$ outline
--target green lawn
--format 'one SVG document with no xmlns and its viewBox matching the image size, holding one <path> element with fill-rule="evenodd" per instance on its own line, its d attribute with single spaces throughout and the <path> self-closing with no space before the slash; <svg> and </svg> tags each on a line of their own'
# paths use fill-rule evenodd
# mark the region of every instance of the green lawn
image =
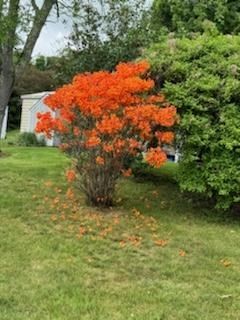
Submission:
<svg viewBox="0 0 240 320">
<path fill-rule="evenodd" d="M 23 148 L 4 145 L 3 151 L 9 155 L 0 159 L 0 320 L 43 320 L 47 319 L 60 320 L 126 320 L 130 319 L 145 320 L 240 319 L 240 255 L 240 222 L 225 215 L 221 215 L 208 207 L 203 202 L 181 195 L 171 175 L 177 170 L 172 163 L 151 176 L 147 175 L 138 181 L 131 178 L 120 181 L 116 197 L 119 207 L 101 213 L 84 206 L 81 195 L 71 207 L 64 199 L 64 194 L 67 188 L 63 172 L 68 165 L 68 160 L 54 148 Z M 80 202 L 76 210 L 76 202 Z"/>
</svg>

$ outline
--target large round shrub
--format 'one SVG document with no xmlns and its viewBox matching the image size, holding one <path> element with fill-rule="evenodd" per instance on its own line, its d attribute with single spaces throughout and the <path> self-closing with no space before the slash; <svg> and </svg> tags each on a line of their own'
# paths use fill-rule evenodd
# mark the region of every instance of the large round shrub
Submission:
<svg viewBox="0 0 240 320">
<path fill-rule="evenodd" d="M 185 190 L 203 193 L 216 199 L 219 207 L 228 208 L 235 203 L 240 202 L 240 40 L 239 36 L 204 34 L 193 39 L 178 39 L 170 38 L 153 46 L 146 54 L 152 64 L 152 71 L 156 80 L 166 94 L 169 101 L 177 106 L 181 119 L 178 129 L 178 143 L 181 153 L 180 173 L 179 178 L 181 187 Z"/>
<path fill-rule="evenodd" d="M 159 167 L 166 161 L 166 153 L 161 149 L 162 144 L 169 143 L 173 140 L 173 133 L 168 129 L 174 124 L 176 111 L 175 107 L 166 102 L 163 95 L 155 96 L 149 95 L 155 83 L 150 79 L 143 78 L 149 67 L 148 63 L 144 62 L 137 63 L 120 63 L 114 72 L 100 71 L 100 72 L 80 74 L 75 77 L 72 83 L 57 90 L 56 93 L 46 98 L 45 102 L 53 110 L 57 111 L 58 119 L 53 119 L 50 113 L 40 114 L 37 126 L 37 131 L 42 132 L 50 136 L 54 130 L 59 134 L 62 142 L 61 148 L 73 157 L 74 171 L 68 171 L 68 177 L 71 181 L 76 177 L 76 184 L 85 194 L 89 203 L 98 206 L 108 206 L 112 205 L 115 186 L 117 180 L 120 175 L 130 175 L 130 170 L 125 168 L 125 159 L 130 156 L 136 156 L 145 150 L 145 159 L 150 165 Z M 154 136 L 157 142 L 155 146 L 148 148 L 148 142 L 152 140 Z"/>
</svg>

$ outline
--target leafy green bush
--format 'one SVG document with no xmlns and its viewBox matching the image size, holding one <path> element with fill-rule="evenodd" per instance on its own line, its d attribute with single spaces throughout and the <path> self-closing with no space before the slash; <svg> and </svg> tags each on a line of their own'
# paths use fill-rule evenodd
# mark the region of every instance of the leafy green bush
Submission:
<svg viewBox="0 0 240 320">
<path fill-rule="evenodd" d="M 231 33 L 239 34 L 240 28 L 240 4 L 239 0 L 186 0 L 154 0 L 152 8 L 152 27 L 159 35 L 159 31 L 167 30 L 169 32 L 175 32 L 179 34 L 187 34 L 193 32 L 204 32 L 204 26 L 203 22 L 207 20 L 215 24 L 219 31 L 226 34 Z"/>
<path fill-rule="evenodd" d="M 167 99 L 177 106 L 181 120 L 177 130 L 178 142 L 182 158 L 180 165 L 179 181 L 182 189 L 205 194 L 216 199 L 218 207 L 227 208 L 240 202 L 240 36 L 204 34 L 193 39 L 166 39 L 160 43 L 154 45 L 146 54 L 152 66 L 152 71 L 159 86 L 163 86 Z"/>
<path fill-rule="evenodd" d="M 36 146 L 40 147 L 41 146 L 45 146 L 46 144 L 44 137 L 37 137 L 35 133 L 29 132 L 24 132 L 19 135 L 18 141 L 18 145 L 21 146 L 25 146 L 29 147 L 32 146 Z"/>
<path fill-rule="evenodd" d="M 131 168 L 132 172 L 134 176 L 141 176 L 145 169 L 149 167 L 149 166 L 145 160 L 144 162 L 143 156 L 141 153 L 140 155 L 133 157 L 129 157 L 125 159 L 124 164 L 126 168 Z"/>
</svg>

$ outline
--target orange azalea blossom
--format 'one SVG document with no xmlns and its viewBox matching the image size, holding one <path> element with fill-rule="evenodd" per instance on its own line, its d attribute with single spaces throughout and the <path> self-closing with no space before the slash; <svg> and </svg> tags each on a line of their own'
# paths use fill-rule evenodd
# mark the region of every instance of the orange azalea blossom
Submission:
<svg viewBox="0 0 240 320">
<path fill-rule="evenodd" d="M 132 138 L 131 138 L 128 140 L 129 144 L 129 148 L 131 149 L 135 149 L 139 147 L 140 146 L 140 142 Z"/>
<path fill-rule="evenodd" d="M 146 162 L 153 166 L 159 167 L 168 159 L 162 149 L 163 144 L 172 142 L 174 138 L 171 128 L 177 121 L 176 108 L 167 102 L 163 94 L 153 95 L 151 93 L 154 86 L 154 81 L 146 76 L 150 67 L 147 61 L 141 61 L 136 63 L 119 63 L 114 72 L 104 71 L 76 75 L 71 83 L 56 90 L 54 94 L 48 96 L 44 101 L 50 109 L 50 112 L 39 114 L 36 128 L 37 132 L 45 134 L 48 138 L 57 132 L 62 142 L 62 150 L 72 157 L 74 161 L 75 173 L 67 174 L 68 180 L 77 179 L 80 187 L 85 190 L 89 201 L 94 201 L 94 205 L 102 204 L 110 206 L 112 202 L 110 194 L 114 191 L 115 181 L 124 169 L 124 159 L 129 156 L 141 156 L 144 152 Z M 157 146 L 147 151 L 146 147 L 155 135 L 157 139 Z M 111 181 L 109 196 L 105 194 L 105 185 Z M 100 194 L 106 197 L 100 201 L 96 201 Z M 90 195 L 94 190 L 98 190 L 98 195 Z M 127 170 L 127 175 L 131 172 Z"/>
<path fill-rule="evenodd" d="M 162 137 L 162 142 L 168 143 L 172 143 L 174 139 L 174 135 L 173 132 L 163 132 Z"/>
<path fill-rule="evenodd" d="M 150 148 L 145 157 L 146 162 L 152 166 L 159 168 L 166 160 L 167 159 L 166 154 L 162 151 L 163 150 L 159 147 L 155 148 Z"/>
<path fill-rule="evenodd" d="M 101 141 L 101 139 L 94 133 L 90 135 L 87 140 L 85 146 L 86 144 L 86 148 L 93 148 L 99 145 Z"/>
<path fill-rule="evenodd" d="M 50 112 L 45 112 L 47 113 L 37 113 L 37 117 L 39 121 L 38 122 L 36 126 L 35 130 L 37 133 L 44 132 L 47 138 L 51 138 L 53 129 L 54 127 L 54 122 Z"/>
<path fill-rule="evenodd" d="M 165 99 L 164 95 L 158 95 L 154 96 L 150 96 L 147 100 L 148 103 L 154 103 L 158 102 L 162 103 L 166 100 Z"/>
<path fill-rule="evenodd" d="M 81 132 L 79 128 L 78 127 L 74 127 L 73 132 L 76 137 L 80 136 L 81 134 Z"/>
<path fill-rule="evenodd" d="M 122 174 L 124 177 L 128 177 L 132 175 L 132 169 L 130 168 L 126 170 L 122 170 Z"/>
<path fill-rule="evenodd" d="M 71 169 L 67 171 L 66 174 L 67 180 L 70 182 L 74 181 L 76 178 L 76 174 L 74 170 Z"/>
<path fill-rule="evenodd" d="M 98 122 L 97 121 L 96 127 L 99 132 L 103 134 L 115 134 L 122 129 L 124 124 L 123 120 L 118 117 L 114 114 L 113 114 L 109 116 L 104 116 L 102 120 Z"/>
<path fill-rule="evenodd" d="M 105 159 L 100 156 L 97 156 L 96 159 L 96 164 L 103 165 L 104 165 L 105 161 L 103 160 Z"/>
<path fill-rule="evenodd" d="M 114 143 L 114 149 L 115 153 L 121 153 L 124 149 L 124 148 L 126 145 L 126 141 L 122 139 L 117 139 Z"/>
<path fill-rule="evenodd" d="M 113 146 L 108 144 L 104 144 L 103 146 L 103 150 L 108 153 L 113 151 Z"/>
<path fill-rule="evenodd" d="M 161 132 L 157 131 L 156 133 L 155 131 L 155 135 L 158 140 L 160 141 L 158 142 L 168 143 L 168 144 L 173 142 L 174 138 L 174 136 L 173 132 L 167 131 L 169 132 Z"/>
</svg>

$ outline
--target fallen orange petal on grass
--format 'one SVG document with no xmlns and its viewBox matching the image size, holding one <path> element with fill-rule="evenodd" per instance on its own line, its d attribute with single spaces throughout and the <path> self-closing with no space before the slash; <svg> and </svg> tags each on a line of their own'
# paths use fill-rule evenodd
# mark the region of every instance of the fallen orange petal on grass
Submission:
<svg viewBox="0 0 240 320">
<path fill-rule="evenodd" d="M 65 214 L 62 214 L 61 216 L 61 220 L 65 220 L 66 219 Z"/>
<path fill-rule="evenodd" d="M 116 225 L 120 223 L 120 218 L 119 217 L 115 217 L 113 221 L 114 224 Z"/>
<path fill-rule="evenodd" d="M 120 247 L 123 248 L 126 246 L 126 242 L 123 240 L 122 239 L 119 243 Z"/>
<path fill-rule="evenodd" d="M 84 235 L 86 233 L 86 229 L 84 227 L 80 226 L 79 229 L 79 233 L 80 235 Z"/>
<path fill-rule="evenodd" d="M 53 184 L 53 182 L 49 180 L 49 181 L 44 182 L 44 186 L 49 187 L 51 187 Z"/>
<path fill-rule="evenodd" d="M 59 198 L 57 196 L 54 200 L 53 198 L 53 202 L 52 200 L 53 204 L 58 204 L 59 202 Z"/>
<path fill-rule="evenodd" d="M 180 249 L 179 252 L 179 256 L 184 257 L 186 256 L 186 252 L 184 250 Z"/>
<path fill-rule="evenodd" d="M 230 261 L 227 259 L 222 259 L 221 261 L 220 259 L 220 263 L 225 267 L 228 267 L 232 265 L 231 261 Z"/>
<path fill-rule="evenodd" d="M 73 190 L 70 188 L 69 187 L 66 193 L 66 197 L 71 200 L 74 199 L 74 195 L 75 197 Z"/>
<path fill-rule="evenodd" d="M 51 217 L 52 222 L 53 221 L 57 221 L 57 215 L 56 214 L 52 214 Z"/>
<path fill-rule="evenodd" d="M 168 244 L 168 240 L 159 239 L 154 241 L 155 245 L 162 247 L 164 247 Z"/>
</svg>

